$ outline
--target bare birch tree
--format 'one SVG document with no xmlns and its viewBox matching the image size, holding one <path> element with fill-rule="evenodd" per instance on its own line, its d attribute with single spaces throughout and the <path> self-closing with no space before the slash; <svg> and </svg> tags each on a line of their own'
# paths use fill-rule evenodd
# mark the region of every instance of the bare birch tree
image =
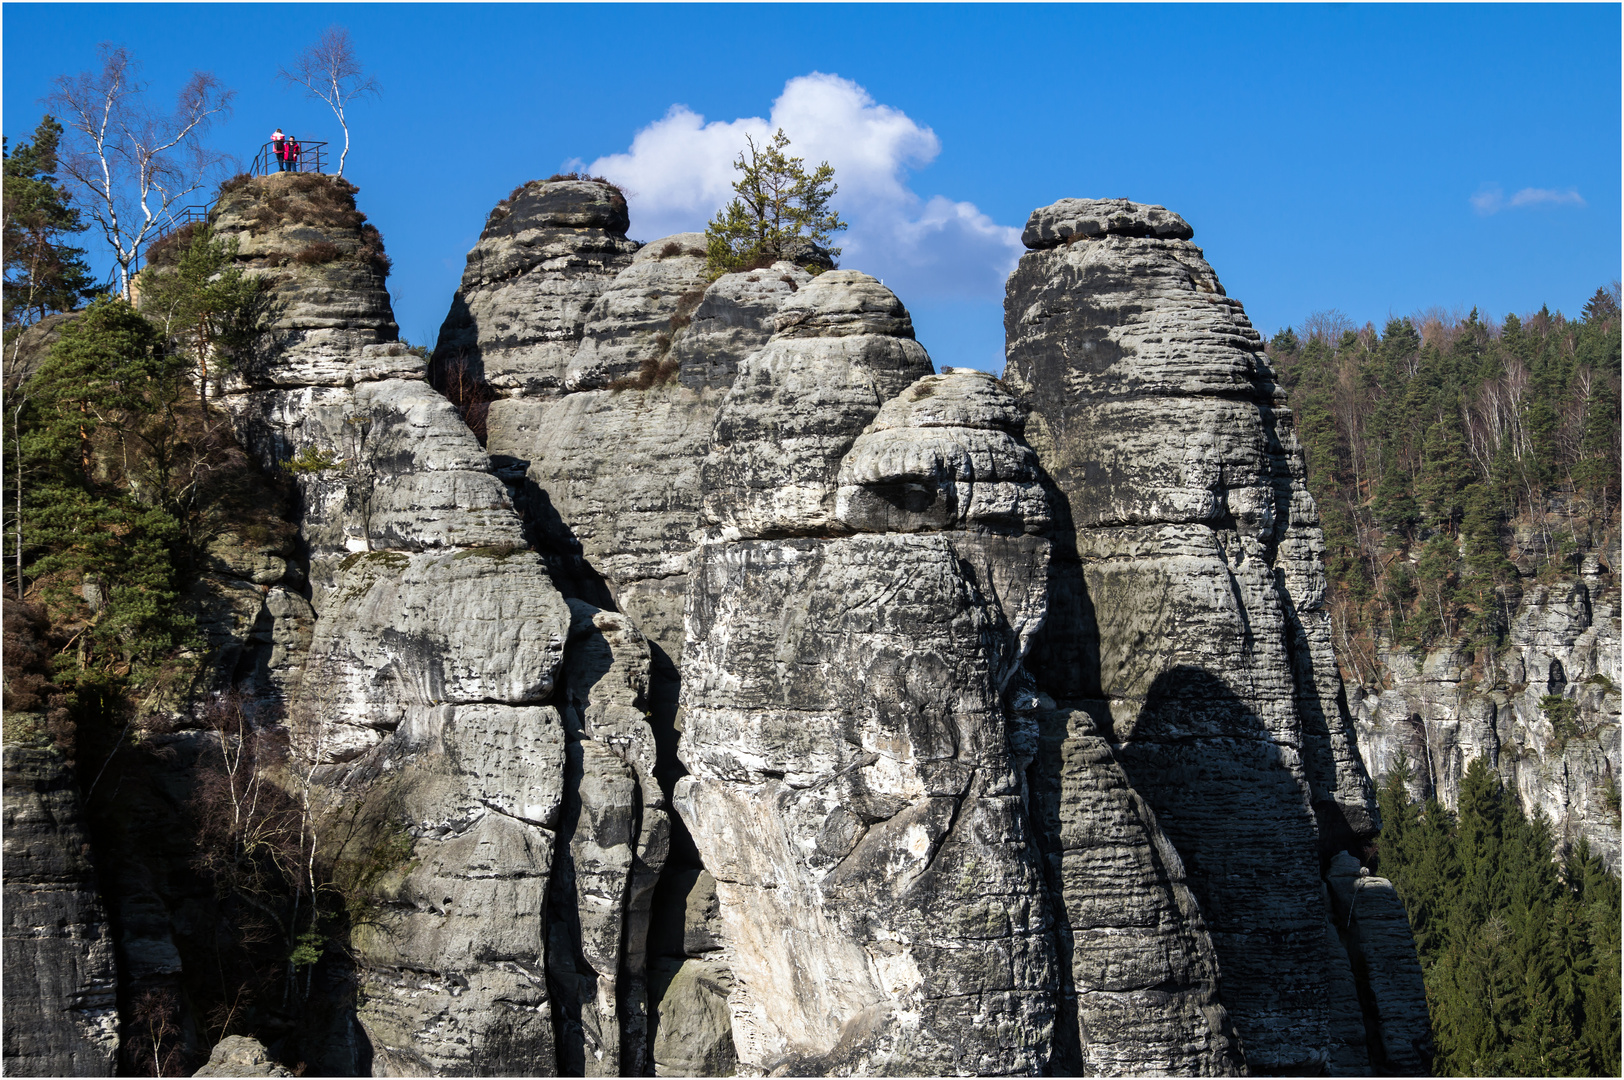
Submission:
<svg viewBox="0 0 1624 1080">
<path fill-rule="evenodd" d="M 342 177 L 350 140 L 345 109 L 346 104 L 359 97 L 379 95 L 380 88 L 375 78 L 365 73 L 346 28 L 334 25 L 330 27 L 294 61 L 292 68 L 278 68 L 278 77 L 291 85 L 303 86 L 309 96 L 326 102 L 334 113 L 342 129 L 344 142 L 336 175 Z"/>
<path fill-rule="evenodd" d="M 143 243 L 156 232 L 183 200 L 204 186 L 229 156 L 206 149 L 201 138 L 216 119 L 229 114 L 234 93 L 210 73 L 194 71 L 179 93 L 174 114 L 165 116 L 152 109 L 144 95 L 148 86 L 139 79 L 139 64 L 126 48 L 103 43 L 101 70 L 57 78 L 49 103 L 64 119 L 66 148 L 59 157 L 61 172 L 88 195 L 83 205 L 113 251 L 119 270 L 120 288 L 125 300 L 132 300 L 131 280 Z"/>
</svg>

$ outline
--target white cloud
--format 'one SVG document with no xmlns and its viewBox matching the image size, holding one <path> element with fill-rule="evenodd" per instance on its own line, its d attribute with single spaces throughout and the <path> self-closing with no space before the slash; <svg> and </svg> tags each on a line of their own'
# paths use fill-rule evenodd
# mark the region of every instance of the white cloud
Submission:
<svg viewBox="0 0 1624 1080">
<path fill-rule="evenodd" d="M 896 109 L 876 102 L 860 85 L 838 76 L 816 72 L 790 79 L 768 116 L 710 122 L 684 105 L 673 105 L 664 117 L 637 132 L 628 151 L 600 158 L 584 168 L 618 182 L 628 191 L 633 235 L 646 240 L 681 231 L 702 231 L 710 217 L 732 197 L 733 161 L 744 148 L 746 134 L 761 143 L 781 127 L 791 139 L 790 153 L 805 158 L 809 166 L 828 160 L 840 189 L 833 204 L 851 227 L 834 240 L 844 249 L 841 264 L 883 278 L 906 303 L 1001 299 L 1004 280 L 1022 251 L 1019 228 L 998 224 L 971 204 L 936 195 L 925 199 L 912 189 L 909 173 L 933 162 L 942 147 L 935 133 Z"/>
<path fill-rule="evenodd" d="M 1470 203 L 1479 215 L 1488 216 L 1505 209 L 1513 209 L 1554 206 L 1587 206 L 1586 202 L 1575 189 L 1560 190 L 1537 188 L 1522 188 L 1507 198 L 1499 185 L 1487 185 L 1470 198 Z"/>
</svg>

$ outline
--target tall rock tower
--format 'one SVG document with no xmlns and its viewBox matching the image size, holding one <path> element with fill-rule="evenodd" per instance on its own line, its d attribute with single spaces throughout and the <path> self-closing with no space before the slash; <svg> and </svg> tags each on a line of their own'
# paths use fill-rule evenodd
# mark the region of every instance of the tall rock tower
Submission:
<svg viewBox="0 0 1624 1080">
<path fill-rule="evenodd" d="M 1184 220 L 1162 208 L 1114 200 L 1065 200 L 1033 212 L 1022 237 L 1029 250 L 1006 286 L 1007 383 L 1032 411 L 1027 435 L 1053 480 L 1076 547 L 1056 550 L 1058 586 L 1030 667 L 1039 685 L 1061 705 L 1089 716 L 1086 737 L 1121 770 L 1176 853 L 1215 950 L 1223 1000 L 1252 1072 L 1301 1073 L 1362 1065 L 1366 1053 L 1347 952 L 1337 944 L 1322 877 L 1335 854 L 1372 836 L 1376 823 L 1371 784 L 1360 760 L 1331 647 L 1318 514 L 1304 483 L 1303 458 L 1256 333 L 1239 303 L 1227 297 Z M 1419 1065 L 1419 1047 L 1385 1049 L 1387 1068 Z M 1067 750 L 1086 733 L 1055 720 L 1049 732 Z M 1073 962 L 1080 979 L 1086 959 L 1080 943 Z M 1082 900 L 1066 893 L 1068 913 Z M 1061 801 L 1062 831 L 1071 804 Z"/>
</svg>

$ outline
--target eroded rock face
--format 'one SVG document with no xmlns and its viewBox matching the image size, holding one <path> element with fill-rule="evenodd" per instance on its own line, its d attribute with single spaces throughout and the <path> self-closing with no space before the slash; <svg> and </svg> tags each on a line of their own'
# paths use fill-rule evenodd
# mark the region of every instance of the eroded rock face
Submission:
<svg viewBox="0 0 1624 1080">
<path fill-rule="evenodd" d="M 590 180 L 533 181 L 523 185 L 493 210 L 475 248 L 469 253 L 463 279 L 434 351 L 437 363 L 468 364 L 475 377 L 506 394 L 541 394 L 561 389 L 596 300 L 619 272 L 628 266 L 639 245 L 625 238 L 628 220 L 625 199 L 616 189 Z"/>
<path fill-rule="evenodd" d="M 1616 871 L 1620 861 L 1619 821 L 1614 809 L 1620 781 L 1620 608 L 1616 545 L 1610 552 L 1590 554 L 1576 579 L 1525 587 L 1503 648 L 1478 659 L 1449 644 L 1419 656 L 1391 649 L 1379 658 L 1392 687 L 1353 691 L 1361 751 L 1376 776 L 1390 770 L 1401 751 L 1411 764 L 1414 797 L 1436 797 L 1451 809 L 1457 805 L 1460 781 L 1471 761 L 1483 756 L 1529 813 L 1542 810 L 1562 842 L 1577 843 L 1581 838 Z M 1552 708 L 1553 697 L 1568 703 Z"/>
<path fill-rule="evenodd" d="M 1022 722 L 1005 699 L 1028 639 L 1043 619 L 1048 542 L 1036 534 L 1048 519 L 1003 515 L 995 528 L 958 527 L 958 516 L 930 509 L 957 500 L 963 463 L 993 444 L 1018 463 L 1023 447 L 1005 445 L 996 419 L 1008 408 L 990 379 L 977 374 L 932 377 L 900 306 L 870 277 L 836 272 L 804 289 L 774 338 L 743 366 L 717 422 L 718 435 L 706 465 L 706 507 L 719 526 L 699 549 L 687 614 L 681 757 L 691 774 L 678 782 L 676 802 L 713 876 L 734 976 L 733 1032 L 742 1068 L 810 1072 L 1036 1073 L 1047 1062 L 1053 1022 L 1054 941 L 1022 798 Z M 896 508 L 910 531 L 867 532 L 874 506 L 908 483 L 931 486 Z M 823 410 L 789 454 L 770 455 L 771 416 L 797 417 Z M 1001 480 L 1019 490 L 1036 478 L 1013 467 Z M 795 494 L 772 499 L 774 475 Z M 735 504 L 714 496 L 725 490 L 751 494 Z"/>
<path fill-rule="evenodd" d="M 9 734 L 4 751 L 4 1071 L 11 1075 L 62 1076 L 112 1076 L 116 1070 L 119 1046 L 113 934 L 97 890 L 77 784 L 60 755 L 54 749 L 16 744 Z M 12 714 L 7 725 L 23 721 Z"/>
<path fill-rule="evenodd" d="M 650 1062 L 649 1017 L 661 1015 L 659 997 L 649 998 L 650 977 L 662 994 L 673 981 L 651 972 L 646 943 L 653 893 L 672 841 L 692 851 L 684 836 L 672 836 L 665 794 L 678 771 L 672 730 L 689 559 L 701 521 L 699 470 L 710 447 L 714 417 L 741 362 L 770 338 L 778 305 L 813 277 L 790 262 L 706 282 L 701 234 L 681 234 L 642 245 L 625 239 L 624 203 L 606 186 L 585 181 L 528 184 L 492 215 L 443 330 L 435 364 L 483 380 L 492 396 L 484 421 L 485 440 L 526 519 L 526 539 L 542 552 L 556 581 L 578 604 L 559 690 L 573 703 L 564 710 L 569 738 L 557 878 L 551 895 L 548 974 L 559 1012 L 559 1064 L 565 1072 L 612 1074 L 658 1068 L 668 1073 L 732 1059 L 731 1038 L 691 1035 L 676 1043 L 669 1022 Z M 678 979 L 682 1013 L 715 1017 L 728 982 L 725 949 L 708 952 L 703 977 Z M 641 656 L 642 683 L 588 680 L 580 658 L 614 641 L 613 654 Z M 611 682 L 623 699 L 613 710 L 597 701 Z"/>
<path fill-rule="evenodd" d="M 381 878 L 381 913 L 353 933 L 362 1000 L 360 1012 L 378 1074 L 551 1073 L 558 1065 L 546 971 L 546 911 L 565 793 L 565 726 L 552 701 L 572 618 L 539 557 L 525 547 L 522 522 L 489 459 L 451 404 L 427 385 L 424 361 L 397 345 L 384 284 L 347 184 L 322 177 L 252 180 L 223 199 L 216 229 L 239 238 L 239 254 L 250 271 L 266 280 L 279 307 L 277 323 L 224 395 L 240 437 L 265 466 L 286 468 L 299 479 L 306 574 L 299 581 L 314 618 L 304 656 L 283 655 L 299 672 L 285 711 L 295 748 L 329 792 L 384 821 L 404 821 L 409 849 Z M 287 254 L 312 231 L 337 254 L 325 265 Z M 504 232 L 520 249 L 549 243 L 522 217 Z"/>
<path fill-rule="evenodd" d="M 662 680 L 673 683 L 682 645 L 682 598 L 686 588 L 687 558 L 701 524 L 699 470 L 710 448 L 714 418 L 740 363 L 768 340 L 777 306 L 813 277 L 787 262 L 762 271 L 725 275 L 706 287 L 695 234 L 681 234 L 643 246 L 632 266 L 606 288 L 569 369 L 579 375 L 565 393 L 519 393 L 490 403 L 487 445 L 491 452 L 520 463 L 527 514 L 556 575 L 581 597 L 626 612 L 653 644 Z"/>
<path fill-rule="evenodd" d="M 549 917 L 552 937 L 548 971 L 560 1012 L 560 1073 L 599 1076 L 642 1075 L 648 1072 L 649 995 L 648 942 L 654 892 L 669 851 L 671 814 L 655 773 L 658 752 L 650 720 L 650 651 L 647 641 L 627 616 L 571 599 L 572 625 L 565 675 L 565 725 L 570 737 L 561 851 Z"/>
<path fill-rule="evenodd" d="M 1245 1071 L 1241 1050 L 1219 994 L 1220 965 L 1199 906 L 1187 884 L 1182 860 L 1159 826 L 1154 811 L 1133 788 L 1093 716 L 1082 708 L 1057 708 L 1045 694 L 1038 716 L 1038 752 L 1029 773 L 1034 822 L 1048 862 L 1050 897 L 1056 911 L 1058 951 L 1062 965 L 1054 1067 L 1057 1075 L 1232 1075 Z"/>
<path fill-rule="evenodd" d="M 701 476 L 705 522 L 747 537 L 807 535 L 846 530 L 834 517 L 840 460 L 883 402 L 931 370 L 925 350 L 914 340 L 911 319 L 896 297 L 875 279 L 854 271 L 832 271 L 822 274 L 782 303 L 773 319 L 776 333 L 741 365 L 717 420 Z"/>
<path fill-rule="evenodd" d="M 1108 200 L 1069 200 L 1034 212 L 1025 237 L 1030 250 L 1009 282 L 1006 309 L 1010 384 L 1033 411 L 1027 434 L 1063 499 L 1075 536 L 1076 570 L 1060 572 L 1046 635 L 1030 664 L 1039 684 L 1063 705 L 1090 711 L 1132 789 L 1143 797 L 1180 860 L 1222 972 L 1220 995 L 1253 1070 L 1315 1071 L 1327 1064 L 1334 993 L 1352 981 L 1331 978 L 1349 959 L 1327 945 L 1328 916 L 1319 871 L 1322 857 L 1374 829 L 1373 793 L 1356 749 L 1330 648 L 1317 515 L 1302 483 L 1301 457 L 1255 333 L 1238 303 L 1227 298 L 1183 221 L 1161 209 Z"/>
</svg>

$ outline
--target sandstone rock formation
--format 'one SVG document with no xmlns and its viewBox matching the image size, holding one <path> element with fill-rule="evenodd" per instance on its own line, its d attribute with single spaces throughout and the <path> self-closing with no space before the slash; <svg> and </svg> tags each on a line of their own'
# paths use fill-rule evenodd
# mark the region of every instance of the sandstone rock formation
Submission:
<svg viewBox="0 0 1624 1080">
<path fill-rule="evenodd" d="M 933 377 L 901 304 L 870 277 L 837 271 L 822 275 L 779 310 L 776 336 L 743 364 L 721 411 L 704 473 L 705 510 L 713 528 L 696 556 L 684 663 L 682 760 L 692 774 L 678 782 L 676 802 L 715 881 L 736 984 L 730 999 L 741 1067 L 796 1072 L 880 1071 L 999 1074 L 1037 1071 L 1048 1058 L 1053 1020 L 1054 942 L 1024 812 L 1017 718 L 1005 700 L 1029 638 L 1043 618 L 1048 515 L 1030 451 L 1017 441 L 1014 403 L 980 372 Z"/>
<path fill-rule="evenodd" d="M 617 205 L 618 194 L 600 183 L 561 179 L 526 185 L 492 215 L 443 330 L 433 361 L 452 390 L 472 371 L 492 400 L 471 417 L 526 517 L 528 539 L 543 553 L 559 587 L 614 624 L 613 636 L 644 643 L 647 682 L 633 691 L 649 741 L 604 756 L 585 740 L 567 781 L 579 795 L 566 807 L 567 852 L 554 894 L 550 970 L 562 1012 L 561 1069 L 597 1073 L 637 1070 L 649 1052 L 661 1072 L 707 1070 L 734 1059 L 722 986 L 732 985 L 723 949 L 689 957 L 680 946 L 649 954 L 644 943 L 656 876 L 671 844 L 671 874 L 697 872 L 697 857 L 679 822 L 670 821 L 664 797 L 677 777 L 674 720 L 690 554 L 702 522 L 700 471 L 711 445 L 713 421 L 742 361 L 768 341 L 779 305 L 813 278 L 794 262 L 706 281 L 701 234 L 680 234 L 641 245 L 625 239 L 626 220 L 602 209 Z M 619 897 L 635 901 L 625 914 L 604 922 L 593 914 Z M 828 266 L 826 255 L 808 250 L 807 262 Z M 670 961 L 693 961 L 675 979 Z M 592 649 L 592 634 L 571 641 Z M 593 711 L 577 701 L 576 715 Z"/>
<path fill-rule="evenodd" d="M 1111 201 L 1069 200 L 1034 212 L 1024 237 L 1030 249 L 1007 286 L 1008 381 L 1033 412 L 1027 435 L 1054 481 L 1075 536 L 1075 551 L 1059 552 L 1062 581 L 1030 667 L 1039 685 L 1061 703 L 1091 712 L 1132 788 L 1143 797 L 1178 856 L 1216 953 L 1224 1002 L 1251 1070 L 1301 1072 L 1328 1067 L 1331 1021 L 1348 956 L 1327 946 L 1327 912 L 1319 871 L 1332 852 L 1374 830 L 1374 806 L 1331 655 L 1316 511 L 1302 483 L 1301 456 L 1254 330 L 1191 242 L 1189 226 L 1161 208 Z"/>
<path fill-rule="evenodd" d="M 237 239 L 240 259 L 272 295 L 272 330 L 254 357 L 224 389 L 240 438 L 267 467 L 289 468 L 299 479 L 312 632 L 286 712 L 300 758 L 348 799 L 397 799 L 413 837 L 409 858 L 383 884 L 384 912 L 354 935 L 373 1069 L 383 1073 L 485 1071 L 549 1072 L 556 1067 L 545 967 L 544 913 L 564 791 L 564 731 L 552 699 L 571 617 L 538 556 L 524 548 L 521 522 L 486 455 L 448 402 L 427 385 L 424 361 L 398 345 L 383 280 L 381 243 L 353 208 L 353 188 L 330 177 L 269 176 L 224 194 L 215 219 L 219 234 Z M 513 914 L 499 929 L 488 920 L 498 910 Z"/>
<path fill-rule="evenodd" d="M 1387 1073 L 1419 1076 L 1427 1071 L 1432 1039 L 1421 973 L 1413 958 L 1417 951 L 1407 916 L 1390 880 L 1370 875 L 1351 854 L 1344 852 L 1333 858 L 1327 878 L 1339 929 L 1354 961 L 1354 968 L 1372 1003 L 1375 1023 L 1370 1026 L 1379 1043 L 1379 1052 L 1371 1055 L 1384 1063 Z"/>
<path fill-rule="evenodd" d="M 1581 838 L 1616 871 L 1620 864 L 1619 788 L 1621 684 L 1619 561 L 1617 543 L 1609 552 L 1588 554 L 1577 578 L 1527 586 L 1519 600 L 1504 647 L 1476 659 L 1452 643 L 1418 656 L 1394 648 L 1380 658 L 1391 688 L 1356 689 L 1351 694 L 1361 751 L 1374 775 L 1386 773 L 1402 751 L 1411 765 L 1415 798 L 1436 797 L 1451 809 L 1457 804 L 1460 780 L 1471 761 L 1484 756 L 1530 815 L 1542 811 L 1562 842 L 1577 843 Z M 1551 698 L 1567 703 L 1551 709 Z"/>
<path fill-rule="evenodd" d="M 9 1075 L 66 1076 L 110 1076 L 115 1074 L 119 1044 L 113 936 L 95 881 L 77 783 L 58 752 L 45 746 L 28 746 L 11 734 L 14 725 L 26 724 L 26 716 L 10 714 L 4 757 L 4 1071 Z"/>
<path fill-rule="evenodd" d="M 571 177 L 524 184 L 489 216 L 430 362 L 396 342 L 381 245 L 341 180 L 275 175 L 227 190 L 215 220 L 272 298 L 270 330 L 219 393 L 245 447 L 298 488 L 299 542 L 218 536 L 196 602 L 222 672 L 207 688 L 251 682 L 257 722 L 284 724 L 313 801 L 350 813 L 381 853 L 350 928 L 355 1011 L 332 1021 L 353 1044 L 341 1066 L 382 1075 L 1040 1074 L 1193 1075 L 1424 1070 L 1428 1043 L 1418 967 L 1397 896 L 1341 853 L 1374 831 L 1374 806 L 1329 642 L 1318 517 L 1257 336 L 1173 213 L 1120 200 L 1066 200 L 1034 213 L 1008 299 L 1009 372 L 934 371 L 902 302 L 871 276 L 833 268 L 822 251 L 708 281 L 699 234 L 628 241 L 625 201 L 610 185 Z M 1560 670 L 1605 704 L 1606 588 L 1543 599 L 1520 658 L 1534 701 Z M 120 958 L 154 981 L 182 962 L 169 891 L 119 875 Z M 51 881 L 77 898 L 76 983 L 95 984 L 102 928 L 77 862 Z M 264 1045 L 228 1038 L 199 1075 L 279 1075 Z M 12 934 L 13 761 L 7 748 L 7 960 L 47 939 Z M 1374 739 L 1390 729 L 1386 699 L 1360 714 Z M 198 749 L 186 731 L 163 737 L 180 762 Z"/>
<path fill-rule="evenodd" d="M 233 1035 L 223 1039 L 211 1049 L 208 1063 L 191 1075 L 203 1077 L 288 1077 L 294 1075 L 270 1057 L 264 1046 L 252 1037 Z"/>
<path fill-rule="evenodd" d="M 505 393 L 541 393 L 561 389 L 595 301 L 618 272 L 628 266 L 638 245 L 624 238 L 628 222 L 625 198 L 611 186 L 593 181 L 534 181 L 520 186 L 492 211 L 474 249 L 469 253 L 462 282 L 435 348 L 436 361 L 468 365 L 475 377 Z"/>
</svg>

